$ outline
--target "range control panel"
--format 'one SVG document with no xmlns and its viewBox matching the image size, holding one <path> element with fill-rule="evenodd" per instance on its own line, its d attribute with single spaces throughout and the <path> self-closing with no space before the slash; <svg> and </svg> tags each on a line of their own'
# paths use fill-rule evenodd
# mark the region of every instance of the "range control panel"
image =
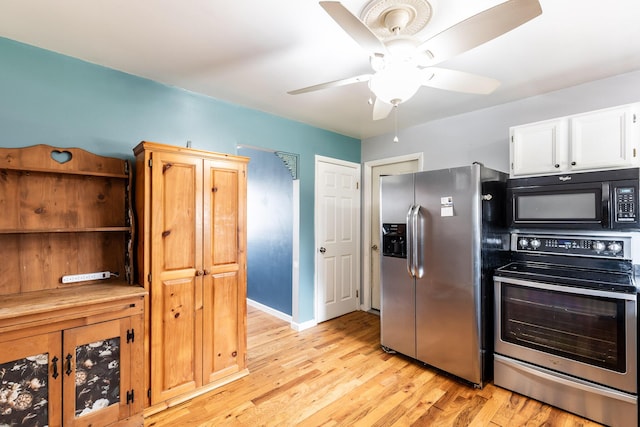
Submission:
<svg viewBox="0 0 640 427">
<path fill-rule="evenodd" d="M 542 235 L 532 234 L 520 234 L 512 233 L 511 250 L 513 251 L 535 253 L 560 254 L 578 256 L 586 256 L 606 258 L 628 259 L 630 255 L 630 243 L 629 238 L 623 237 L 577 236 Z"/>
</svg>

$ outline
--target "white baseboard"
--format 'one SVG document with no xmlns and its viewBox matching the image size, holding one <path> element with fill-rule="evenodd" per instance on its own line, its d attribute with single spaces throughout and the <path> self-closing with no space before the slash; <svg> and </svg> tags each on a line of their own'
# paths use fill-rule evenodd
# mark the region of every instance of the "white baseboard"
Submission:
<svg viewBox="0 0 640 427">
<path fill-rule="evenodd" d="M 317 322 L 314 320 L 310 320 L 302 323 L 298 323 L 292 322 L 291 324 L 291 328 L 299 332 L 300 331 L 311 328 L 317 325 Z"/>
<path fill-rule="evenodd" d="M 291 316 L 256 301 L 247 298 L 247 305 L 248 305 L 257 309 L 289 323 L 293 320 Z"/>
<path fill-rule="evenodd" d="M 307 321 L 302 323 L 297 323 L 292 321 L 292 316 L 288 315 L 263 304 L 253 300 L 247 298 L 247 305 L 253 307 L 257 309 L 273 316 L 279 319 L 290 323 L 292 329 L 299 331 L 311 328 L 317 325 L 317 322 L 314 320 Z"/>
</svg>

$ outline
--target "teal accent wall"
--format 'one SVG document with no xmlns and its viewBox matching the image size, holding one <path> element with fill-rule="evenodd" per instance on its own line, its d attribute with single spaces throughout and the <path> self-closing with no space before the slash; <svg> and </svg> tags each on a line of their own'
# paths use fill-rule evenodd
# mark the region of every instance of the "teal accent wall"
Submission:
<svg viewBox="0 0 640 427">
<path fill-rule="evenodd" d="M 300 154 L 300 269 L 299 318 L 293 321 L 306 322 L 314 318 L 314 168 L 315 154 L 360 163 L 360 140 L 219 100 L 75 59 L 0 37 L 0 147 L 17 147 L 44 144 L 61 147 L 78 147 L 98 154 L 133 159 L 132 149 L 142 140 L 184 146 L 189 139 L 193 148 L 235 154 L 238 144 Z"/>
</svg>

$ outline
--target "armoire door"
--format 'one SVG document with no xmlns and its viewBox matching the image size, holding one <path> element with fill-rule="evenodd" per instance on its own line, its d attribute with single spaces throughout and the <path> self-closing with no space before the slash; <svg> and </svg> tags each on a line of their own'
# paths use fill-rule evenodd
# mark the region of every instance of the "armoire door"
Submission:
<svg viewBox="0 0 640 427">
<path fill-rule="evenodd" d="M 246 168 L 245 163 L 225 162 L 205 159 L 204 170 L 204 204 L 205 208 L 204 245 L 203 254 L 205 269 L 211 273 L 204 280 L 203 372 L 204 381 L 209 382 L 245 368 L 246 338 L 245 332 L 246 305 L 245 272 L 246 256 L 244 250 L 245 232 Z"/>
<path fill-rule="evenodd" d="M 151 334 L 150 338 L 151 358 L 151 404 L 157 403 L 195 389 L 202 384 L 202 285 L 205 274 L 202 264 L 203 193 L 202 189 L 203 163 L 202 158 L 165 152 L 152 152 L 151 205 L 151 283 Z"/>
</svg>

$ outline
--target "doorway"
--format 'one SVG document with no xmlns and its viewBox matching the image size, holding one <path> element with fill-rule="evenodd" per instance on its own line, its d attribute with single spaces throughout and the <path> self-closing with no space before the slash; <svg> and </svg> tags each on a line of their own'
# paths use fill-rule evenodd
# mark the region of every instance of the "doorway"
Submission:
<svg viewBox="0 0 640 427">
<path fill-rule="evenodd" d="M 298 254 L 297 232 L 297 192 L 299 187 L 289 164 L 280 152 L 266 149 L 246 146 L 239 146 L 237 150 L 238 155 L 249 157 L 247 188 L 247 291 L 248 303 L 285 321 L 292 322 L 297 309 L 294 297 L 297 275 L 296 262 Z"/>
<path fill-rule="evenodd" d="M 380 176 L 394 174 L 416 172 L 423 169 L 423 153 L 415 153 L 407 155 L 367 162 L 364 165 L 364 191 L 363 262 L 363 287 L 362 310 L 380 310 L 380 225 Z"/>
</svg>

